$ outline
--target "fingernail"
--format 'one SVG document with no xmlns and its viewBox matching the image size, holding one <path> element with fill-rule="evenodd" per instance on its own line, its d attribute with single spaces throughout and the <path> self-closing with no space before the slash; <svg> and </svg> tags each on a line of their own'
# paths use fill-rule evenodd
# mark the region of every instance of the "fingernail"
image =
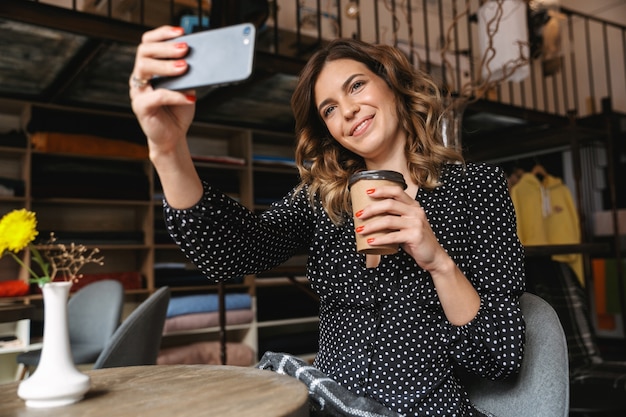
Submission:
<svg viewBox="0 0 626 417">
<path fill-rule="evenodd" d="M 359 226 L 354 230 L 358 233 L 362 232 L 364 230 L 364 226 Z"/>
<path fill-rule="evenodd" d="M 182 60 L 178 60 L 174 61 L 174 66 L 179 68 L 181 67 L 185 67 L 187 65 L 186 61 L 181 59 Z"/>
<path fill-rule="evenodd" d="M 191 102 L 196 102 L 196 98 L 197 99 L 195 95 L 185 95 L 186 99 Z"/>
<path fill-rule="evenodd" d="M 176 42 L 174 46 L 179 49 L 185 49 L 187 47 L 187 43 L 185 42 Z"/>
<path fill-rule="evenodd" d="M 363 210 L 360 210 L 355 213 L 355 217 L 359 218 L 363 214 Z"/>
<path fill-rule="evenodd" d="M 182 35 L 183 33 L 184 35 L 184 30 L 183 28 L 179 26 L 176 26 L 172 28 L 173 31 L 177 33 Z"/>
<path fill-rule="evenodd" d="M 370 189 L 366 190 L 366 192 L 368 195 L 374 193 L 375 191 L 375 189 L 371 188 L 373 189 Z"/>
<path fill-rule="evenodd" d="M 373 243 L 375 239 L 373 238 L 368 238 L 367 241 L 368 245 L 369 244 Z"/>
</svg>

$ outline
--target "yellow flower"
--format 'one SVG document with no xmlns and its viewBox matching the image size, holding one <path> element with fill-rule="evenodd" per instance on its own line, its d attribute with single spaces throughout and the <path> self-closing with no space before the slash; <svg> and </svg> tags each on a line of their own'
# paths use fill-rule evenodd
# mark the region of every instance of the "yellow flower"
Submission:
<svg viewBox="0 0 626 417">
<path fill-rule="evenodd" d="M 41 286 L 48 282 L 54 281 L 58 271 L 62 274 L 65 281 L 75 281 L 83 276 L 78 272 L 85 264 L 90 263 L 103 264 L 102 257 L 95 256 L 100 252 L 97 248 L 89 250 L 83 245 L 77 245 L 73 243 L 69 246 L 55 243 L 56 239 L 52 232 L 43 253 L 38 250 L 32 243 L 38 234 L 36 217 L 35 213 L 24 209 L 19 209 L 10 212 L 0 219 L 0 257 L 8 253 L 19 265 L 28 270 L 31 277 L 29 281 L 36 283 Z M 23 262 L 16 254 L 20 251 L 29 247 L 32 262 L 39 267 L 41 275 L 34 271 L 28 264 Z"/>
<path fill-rule="evenodd" d="M 6 250 L 12 251 L 17 253 L 25 248 L 34 240 L 38 233 L 36 229 L 37 223 L 35 213 L 24 209 L 14 210 L 5 215 L 0 221 L 0 255 Z"/>
</svg>

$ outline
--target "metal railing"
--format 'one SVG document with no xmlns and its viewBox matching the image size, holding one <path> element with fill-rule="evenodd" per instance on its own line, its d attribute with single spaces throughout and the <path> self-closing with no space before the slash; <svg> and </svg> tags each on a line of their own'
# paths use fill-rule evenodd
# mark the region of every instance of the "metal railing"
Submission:
<svg viewBox="0 0 626 417">
<path fill-rule="evenodd" d="M 259 28 L 259 47 L 276 56 L 305 60 L 320 43 L 336 37 L 355 37 L 370 42 L 393 44 L 404 50 L 414 63 L 433 75 L 452 93 L 468 94 L 462 89 L 481 79 L 480 53 L 477 14 L 484 0 L 374 0 L 365 1 L 327 0 L 271 0 L 256 3 L 267 6 L 267 14 Z M 479 93 L 486 100 L 549 114 L 582 117 L 600 113 L 602 100 L 610 96 L 613 110 L 626 113 L 626 26 L 599 19 L 560 7 L 554 15 L 559 40 L 550 73 L 545 72 L 546 63 L 540 56 L 530 59 L 529 76 L 521 82 L 505 81 Z M 241 1 L 182 0 L 34 0 L 34 1 L 149 27 L 165 24 L 179 24 L 185 19 L 212 26 L 233 23 L 237 16 L 232 12 Z M 221 10 L 220 20 L 211 15 L 212 8 Z"/>
</svg>

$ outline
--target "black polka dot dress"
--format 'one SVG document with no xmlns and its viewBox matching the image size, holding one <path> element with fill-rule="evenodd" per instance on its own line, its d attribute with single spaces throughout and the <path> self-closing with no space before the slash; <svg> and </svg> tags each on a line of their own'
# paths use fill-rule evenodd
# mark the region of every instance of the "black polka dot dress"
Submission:
<svg viewBox="0 0 626 417">
<path fill-rule="evenodd" d="M 165 205 L 165 216 L 169 231 L 186 255 L 212 280 L 221 280 L 266 270 L 279 265 L 303 247 L 308 249 L 307 277 L 320 297 L 320 349 L 313 365 L 356 394 L 370 397 L 405 416 L 479 416 L 473 408 L 455 370 L 462 368 L 492 379 L 503 378 L 519 370 L 523 354 L 524 323 L 517 299 L 524 290 L 523 250 L 517 237 L 514 211 L 503 174 L 499 168 L 486 164 L 448 165 L 442 176 L 442 185 L 432 191 L 420 190 L 415 198 L 420 202 L 439 241 L 480 294 L 481 306 L 475 318 L 464 326 L 453 326 L 445 317 L 430 275 L 402 250 L 392 255 L 384 255 L 376 268 L 365 268 L 365 255 L 356 253 L 353 221 L 348 217 L 342 226 L 335 226 L 318 203 L 312 206 L 305 191 L 291 193 L 258 217 L 206 184 L 203 200 L 188 210 L 175 210 Z"/>
</svg>

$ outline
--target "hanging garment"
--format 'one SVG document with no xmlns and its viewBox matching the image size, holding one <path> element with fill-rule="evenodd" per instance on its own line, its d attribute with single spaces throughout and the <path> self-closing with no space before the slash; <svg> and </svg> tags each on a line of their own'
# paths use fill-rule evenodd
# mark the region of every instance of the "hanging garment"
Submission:
<svg viewBox="0 0 626 417">
<path fill-rule="evenodd" d="M 524 246 L 536 246 L 549 244 L 547 233 L 546 219 L 550 205 L 547 200 L 549 196 L 536 176 L 531 173 L 524 173 L 516 184 L 512 186 L 510 191 L 516 214 L 517 220 L 517 227 L 518 237 Z"/>
<path fill-rule="evenodd" d="M 524 246 L 579 244 L 581 239 L 578 213 L 574 204 L 569 188 L 558 178 L 546 174 L 541 182 L 534 173 L 525 173 L 515 185 L 510 190 L 517 217 L 517 229 L 520 240 Z M 584 274 L 581 254 L 562 254 L 551 257 L 556 261 L 563 262 L 571 266 L 582 285 L 584 285 Z"/>
<path fill-rule="evenodd" d="M 581 236 L 579 216 L 570 191 L 560 178 L 547 175 L 543 181 L 543 187 L 547 190 L 550 197 L 551 211 L 546 220 L 547 233 L 549 244 L 559 245 L 572 244 L 579 244 L 581 241 Z M 551 257 L 556 261 L 567 263 L 575 273 L 582 285 L 585 286 L 582 254 L 562 254 Z"/>
</svg>

